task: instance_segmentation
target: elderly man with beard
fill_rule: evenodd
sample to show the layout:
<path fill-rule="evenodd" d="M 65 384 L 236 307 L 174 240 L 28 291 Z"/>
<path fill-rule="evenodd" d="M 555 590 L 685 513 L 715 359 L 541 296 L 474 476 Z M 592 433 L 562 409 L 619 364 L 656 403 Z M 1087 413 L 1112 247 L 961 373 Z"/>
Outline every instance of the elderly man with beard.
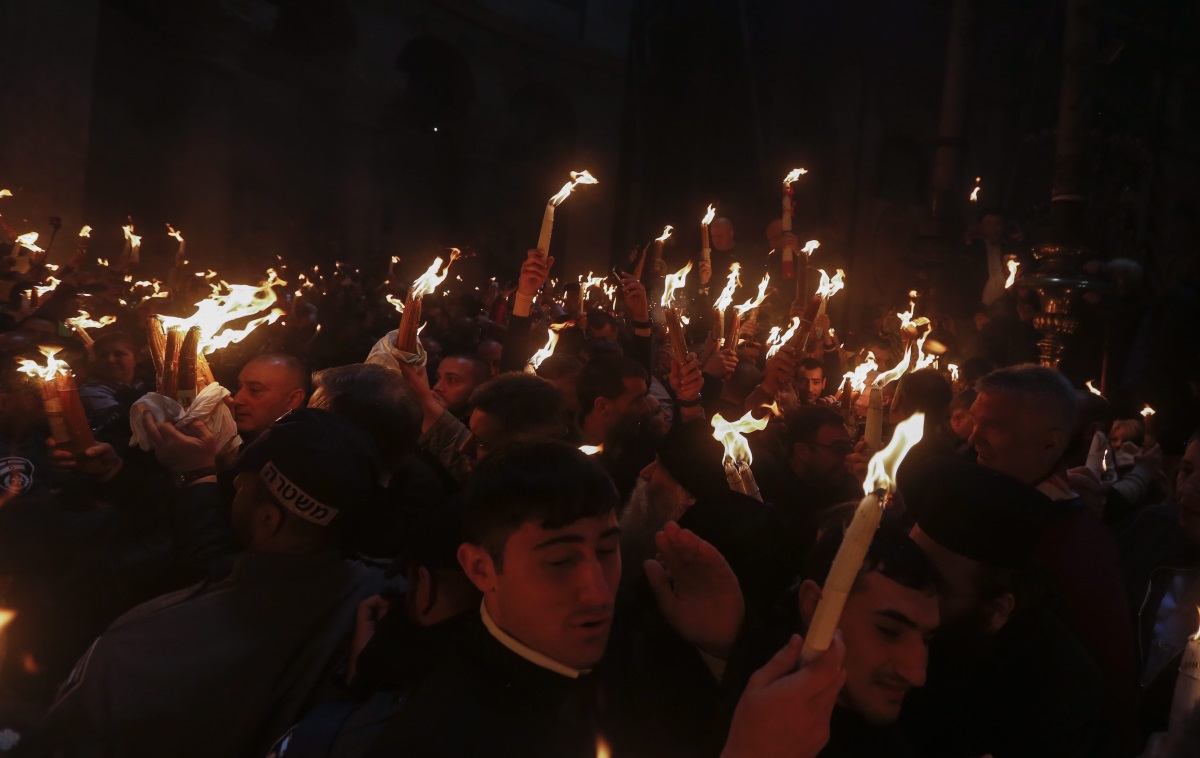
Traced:
<path fill-rule="evenodd" d="M 1038 581 L 1033 555 L 1051 516 L 1050 501 L 1038 491 L 999 472 L 950 458 L 901 466 L 899 488 L 916 523 L 910 535 L 938 569 L 942 579 L 938 600 L 942 626 L 931 647 L 926 687 L 910 693 L 901 716 L 903 728 L 923 756 L 954 758 L 979 755 L 1060 758 L 1105 755 L 1114 748 L 1111 721 L 1106 719 L 1102 679 L 1093 662 L 1059 620 L 1048 610 L 1044 585 Z"/>

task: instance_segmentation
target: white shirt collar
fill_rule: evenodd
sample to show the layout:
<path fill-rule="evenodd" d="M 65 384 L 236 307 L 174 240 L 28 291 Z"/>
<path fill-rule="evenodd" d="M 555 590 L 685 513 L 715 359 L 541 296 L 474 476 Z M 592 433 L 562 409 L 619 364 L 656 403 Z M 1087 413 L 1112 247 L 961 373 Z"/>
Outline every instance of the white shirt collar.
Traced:
<path fill-rule="evenodd" d="M 578 678 L 581 674 L 590 673 L 590 669 L 581 670 L 572 668 L 560 663 L 525 645 L 495 624 L 487 610 L 485 602 L 481 602 L 480 611 L 483 622 L 489 633 L 504 646 L 529 662 L 558 674 L 574 679 Z"/>

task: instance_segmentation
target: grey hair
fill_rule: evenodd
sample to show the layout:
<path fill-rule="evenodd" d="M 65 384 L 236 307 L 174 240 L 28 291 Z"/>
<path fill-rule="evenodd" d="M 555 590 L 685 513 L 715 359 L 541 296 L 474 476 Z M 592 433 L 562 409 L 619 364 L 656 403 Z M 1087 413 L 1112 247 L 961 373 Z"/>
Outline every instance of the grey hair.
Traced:
<path fill-rule="evenodd" d="M 394 459 L 415 449 L 421 428 L 421 415 L 419 407 L 398 370 L 372 364 L 353 364 L 316 371 L 312 378 L 314 388 L 323 392 L 324 397 L 315 405 L 310 402 L 310 407 L 320 407 L 331 411 L 351 421 L 369 436 L 385 459 Z"/>
<path fill-rule="evenodd" d="M 1018 397 L 1028 402 L 1044 405 L 1058 414 L 1061 428 L 1068 433 L 1073 429 L 1077 413 L 1077 401 L 1076 391 L 1065 377 L 1054 370 L 1035 364 L 1023 364 L 995 370 L 979 380 L 977 392 L 989 394 L 1006 394 Z"/>

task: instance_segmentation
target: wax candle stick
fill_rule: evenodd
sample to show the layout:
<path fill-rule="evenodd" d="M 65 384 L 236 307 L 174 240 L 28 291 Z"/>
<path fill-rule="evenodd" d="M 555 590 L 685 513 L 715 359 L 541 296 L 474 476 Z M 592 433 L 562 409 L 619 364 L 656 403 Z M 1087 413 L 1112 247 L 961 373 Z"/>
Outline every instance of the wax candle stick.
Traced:
<path fill-rule="evenodd" d="M 585 170 L 581 172 L 570 172 L 571 181 L 567 182 L 560 191 L 549 199 L 545 208 L 538 241 L 537 249 L 543 258 L 548 256 L 549 248 L 554 224 L 555 210 L 571 193 L 578 184 L 595 184 L 599 182 Z"/>

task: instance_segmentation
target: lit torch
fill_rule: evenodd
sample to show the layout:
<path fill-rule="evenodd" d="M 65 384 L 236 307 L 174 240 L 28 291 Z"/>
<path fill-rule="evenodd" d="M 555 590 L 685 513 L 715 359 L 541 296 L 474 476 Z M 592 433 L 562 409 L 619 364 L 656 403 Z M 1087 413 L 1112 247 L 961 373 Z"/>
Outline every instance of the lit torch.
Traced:
<path fill-rule="evenodd" d="M 877 371 L 878 367 L 873 351 L 868 351 L 866 358 L 852 372 L 848 372 L 843 375 L 843 386 L 840 399 L 845 422 L 848 427 L 853 426 L 854 416 L 854 408 L 858 399 L 866 388 L 867 377 L 872 371 Z"/>
<path fill-rule="evenodd" d="M 731 422 L 726 420 L 718 413 L 714 414 L 711 423 L 713 430 L 713 438 L 722 443 L 724 447 L 723 463 L 730 489 L 762 501 L 761 493 L 751 471 L 752 454 L 744 434 L 764 429 L 769 424 L 770 414 L 758 420 L 750 410 L 739 420 Z"/>
<path fill-rule="evenodd" d="M 878 374 L 872 383 L 869 398 L 864 436 L 869 447 L 873 450 L 879 450 L 882 443 L 882 420 L 883 416 L 882 397 L 882 391 L 887 385 L 903 376 L 908 370 L 912 364 L 912 351 L 906 348 L 899 363 L 890 370 Z"/>
<path fill-rule="evenodd" d="M 803 168 L 798 168 L 790 171 L 783 180 L 782 204 L 782 231 L 791 233 L 793 226 L 793 216 L 794 208 L 792 184 L 802 175 L 806 174 L 807 170 Z M 794 265 L 794 251 L 791 245 L 786 244 L 782 254 L 782 261 L 783 275 L 785 279 L 791 279 L 795 276 Z"/>
<path fill-rule="evenodd" d="M 575 325 L 573 321 L 550 325 L 548 332 L 548 340 L 544 347 L 535 352 L 530 358 L 526 366 L 527 373 L 532 373 L 536 374 L 536 371 L 545 360 L 553 355 L 562 330 L 567 327 Z"/>
<path fill-rule="evenodd" d="M 21 251 L 26 250 L 35 255 L 43 253 L 44 249 L 35 244 L 39 237 L 39 232 L 30 232 L 16 237 L 9 255 L 15 260 L 13 268 L 19 272 L 23 273 L 29 270 L 32 258 Z"/>
<path fill-rule="evenodd" d="M 701 259 L 707 262 L 711 260 L 711 244 L 709 227 L 715 217 L 715 208 L 711 203 L 707 209 L 706 215 L 702 219 L 701 223 L 702 229 L 702 242 Z"/>
<path fill-rule="evenodd" d="M 683 365 L 688 352 L 686 339 L 680 313 L 674 306 L 673 302 L 675 292 L 685 286 L 687 274 L 693 269 L 690 260 L 685 266 L 674 274 L 667 275 L 664 280 L 664 288 L 660 303 L 663 310 L 668 331 L 675 359 L 678 364 Z"/>
<path fill-rule="evenodd" d="M 567 182 L 558 193 L 550 198 L 546 205 L 537 248 L 544 260 L 548 255 L 554 220 L 555 210 L 571 193 L 578 184 L 595 184 L 599 182 L 585 170 L 581 172 L 570 172 L 571 181 Z"/>
<path fill-rule="evenodd" d="M 802 663 L 810 663 L 830 647 L 846 601 L 858 575 L 882 517 L 883 510 L 894 486 L 897 471 L 907 453 L 923 437 L 924 413 L 917 413 L 898 425 L 889 446 L 872 456 L 864 484 L 864 497 L 860 502 L 843 536 L 842 543 L 828 573 L 821 596 L 806 635 L 801 654 Z"/>
<path fill-rule="evenodd" d="M 725 346 L 737 347 L 739 335 L 741 329 L 743 316 L 747 313 L 756 309 L 760 306 L 767 296 L 767 289 L 770 279 L 767 273 L 759 284 L 756 297 L 752 298 L 741 304 L 733 307 L 733 318 L 729 321 L 725 334 Z"/>
<path fill-rule="evenodd" d="M 712 337 L 718 340 L 722 339 L 725 334 L 724 326 L 726 310 L 732 305 L 734 294 L 739 283 L 738 276 L 741 267 L 739 263 L 735 262 L 730 265 L 730 272 L 725 286 L 718 297 L 714 302 L 713 308 Z"/>
<path fill-rule="evenodd" d="M 38 350 L 47 358 L 47 365 L 43 367 L 30 359 L 19 362 L 18 371 L 32 377 L 40 378 L 43 407 L 56 445 L 78 455 L 96 444 L 81 402 L 73 373 L 68 365 L 54 357 L 62 348 L 42 346 Z"/>
<path fill-rule="evenodd" d="M 122 256 L 122 268 L 126 268 L 140 261 L 140 251 L 141 237 L 133 233 L 134 229 L 132 221 L 122 227 L 125 240 Z"/>
<path fill-rule="evenodd" d="M 73 329 L 83 342 L 85 346 L 90 348 L 94 341 L 86 330 L 89 328 L 101 328 L 116 322 L 116 317 L 109 315 L 103 316 L 97 321 L 91 319 L 90 314 L 86 311 L 81 310 L 77 317 L 65 319 L 64 322 Z"/>
<path fill-rule="evenodd" d="M 442 270 L 443 259 L 438 256 L 428 270 L 413 283 L 406 298 L 396 340 L 396 349 L 415 355 L 417 351 L 417 329 L 420 323 L 422 306 L 421 299 L 426 295 L 433 293 L 448 275 L 449 267 L 460 255 L 460 251 L 453 247 L 449 261 Z"/>

